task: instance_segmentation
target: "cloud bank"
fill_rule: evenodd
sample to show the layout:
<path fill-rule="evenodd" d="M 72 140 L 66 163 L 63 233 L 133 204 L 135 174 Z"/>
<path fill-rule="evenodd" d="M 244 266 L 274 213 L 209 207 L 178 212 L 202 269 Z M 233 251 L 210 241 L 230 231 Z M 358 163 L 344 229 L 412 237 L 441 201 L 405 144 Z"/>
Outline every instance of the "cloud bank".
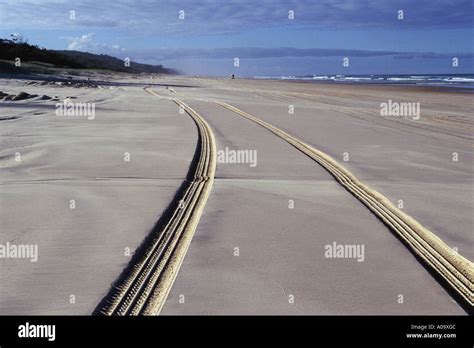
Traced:
<path fill-rule="evenodd" d="M 146 0 L 137 1 L 127 0 L 85 0 L 76 2 L 63 0 L 3 0 L 0 4 L 0 21 L 3 27 L 15 27 L 40 29 L 93 28 L 116 28 L 135 33 L 145 32 L 166 33 L 224 33 L 259 27 L 270 27 L 283 24 L 296 28 L 336 29 L 375 28 L 400 28 L 400 22 L 397 18 L 397 11 L 404 11 L 403 28 L 470 28 L 474 22 L 473 0 L 397 0 L 261 0 L 257 2 L 252 0 L 229 0 L 225 1 L 207 0 L 156 1 Z M 294 19 L 290 20 L 287 15 L 290 10 L 294 11 Z M 70 11 L 75 11 L 75 19 L 70 19 Z M 184 19 L 179 19 L 179 12 L 184 10 Z"/>
<path fill-rule="evenodd" d="M 391 56 L 398 59 L 411 59 L 420 58 L 427 59 L 450 58 L 454 56 L 461 58 L 474 58 L 474 53 L 437 53 L 427 52 L 417 53 L 409 52 L 387 51 L 356 50 L 350 49 L 330 49 L 310 48 L 306 49 L 290 47 L 269 48 L 247 47 L 242 47 L 238 48 L 220 48 L 198 49 L 184 49 L 163 48 L 146 50 L 135 50 L 134 54 L 144 60 L 153 60 L 151 59 L 164 60 L 175 59 L 178 57 L 181 59 L 193 59 L 197 58 L 204 59 L 219 59 L 226 58 L 230 59 L 237 58 L 249 58 L 253 59 L 264 58 L 299 57 L 376 57 Z"/>

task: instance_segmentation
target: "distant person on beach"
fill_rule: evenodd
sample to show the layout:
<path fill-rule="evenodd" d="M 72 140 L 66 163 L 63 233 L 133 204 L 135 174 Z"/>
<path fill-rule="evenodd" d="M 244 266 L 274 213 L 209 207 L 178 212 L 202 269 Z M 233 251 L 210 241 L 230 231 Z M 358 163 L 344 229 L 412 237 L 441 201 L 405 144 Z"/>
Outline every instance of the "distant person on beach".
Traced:
<path fill-rule="evenodd" d="M 235 79 L 235 75 L 233 73 L 231 76 L 231 79 Z"/>

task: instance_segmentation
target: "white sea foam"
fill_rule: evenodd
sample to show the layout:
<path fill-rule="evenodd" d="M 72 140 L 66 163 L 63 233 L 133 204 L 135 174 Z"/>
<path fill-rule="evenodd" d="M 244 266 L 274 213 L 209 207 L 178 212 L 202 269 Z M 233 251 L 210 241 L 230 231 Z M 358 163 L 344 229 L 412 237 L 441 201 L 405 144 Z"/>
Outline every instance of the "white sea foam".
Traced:
<path fill-rule="evenodd" d="M 463 87 L 474 88 L 474 75 L 408 75 L 365 75 L 319 75 L 313 74 L 315 75 L 297 76 L 293 75 L 283 76 L 254 76 L 255 79 L 295 80 L 307 80 L 338 83 L 367 83 L 390 84 L 405 84 L 428 85 L 434 85 L 454 87 Z"/>

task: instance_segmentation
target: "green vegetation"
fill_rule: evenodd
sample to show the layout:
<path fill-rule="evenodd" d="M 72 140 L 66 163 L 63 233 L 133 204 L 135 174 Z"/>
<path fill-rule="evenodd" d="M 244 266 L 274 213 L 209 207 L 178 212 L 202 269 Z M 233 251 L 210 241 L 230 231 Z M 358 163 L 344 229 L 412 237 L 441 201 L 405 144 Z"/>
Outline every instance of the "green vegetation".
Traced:
<path fill-rule="evenodd" d="M 106 55 L 89 53 L 76 51 L 61 51 L 51 50 L 32 45 L 25 42 L 16 42 L 12 40 L 4 39 L 0 39 L 0 72 L 20 72 L 24 73 L 31 72 L 46 72 L 50 69 L 54 68 L 65 69 L 94 69 L 133 73 L 153 73 L 174 74 L 178 73 L 173 70 L 164 68 L 162 65 L 152 65 L 130 62 L 130 66 L 126 67 L 121 59 Z M 14 64 L 16 58 L 20 58 L 21 62 L 22 68 L 17 68 Z"/>

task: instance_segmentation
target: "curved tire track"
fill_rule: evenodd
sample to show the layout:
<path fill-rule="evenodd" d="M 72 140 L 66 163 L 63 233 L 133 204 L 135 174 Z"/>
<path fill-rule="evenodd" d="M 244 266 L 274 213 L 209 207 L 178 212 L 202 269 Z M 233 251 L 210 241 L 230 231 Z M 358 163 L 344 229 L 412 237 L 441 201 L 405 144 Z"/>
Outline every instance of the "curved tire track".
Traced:
<path fill-rule="evenodd" d="M 96 309 L 94 314 L 103 315 L 154 315 L 159 314 L 181 265 L 201 216 L 213 185 L 216 167 L 216 146 L 214 136 L 211 129 L 205 120 L 195 111 L 182 101 L 171 98 L 176 104 L 184 109 L 197 125 L 199 133 L 199 146 L 200 152 L 192 179 L 185 184 L 182 194 L 173 200 L 171 209 L 168 215 L 169 219 L 165 221 L 163 229 L 154 235 L 144 246 L 144 250 L 128 267 Z M 144 88 L 146 92 L 159 97 L 152 89 Z"/>
<path fill-rule="evenodd" d="M 341 185 L 358 199 L 391 229 L 396 235 L 400 237 L 411 250 L 433 271 L 442 278 L 454 293 L 472 309 L 474 305 L 474 270 L 473 263 L 457 253 L 448 246 L 438 237 L 411 217 L 397 208 L 384 196 L 361 182 L 351 173 L 330 156 L 314 148 L 272 125 L 229 104 L 216 101 L 217 104 L 258 124 L 280 137 L 324 167 Z"/>

